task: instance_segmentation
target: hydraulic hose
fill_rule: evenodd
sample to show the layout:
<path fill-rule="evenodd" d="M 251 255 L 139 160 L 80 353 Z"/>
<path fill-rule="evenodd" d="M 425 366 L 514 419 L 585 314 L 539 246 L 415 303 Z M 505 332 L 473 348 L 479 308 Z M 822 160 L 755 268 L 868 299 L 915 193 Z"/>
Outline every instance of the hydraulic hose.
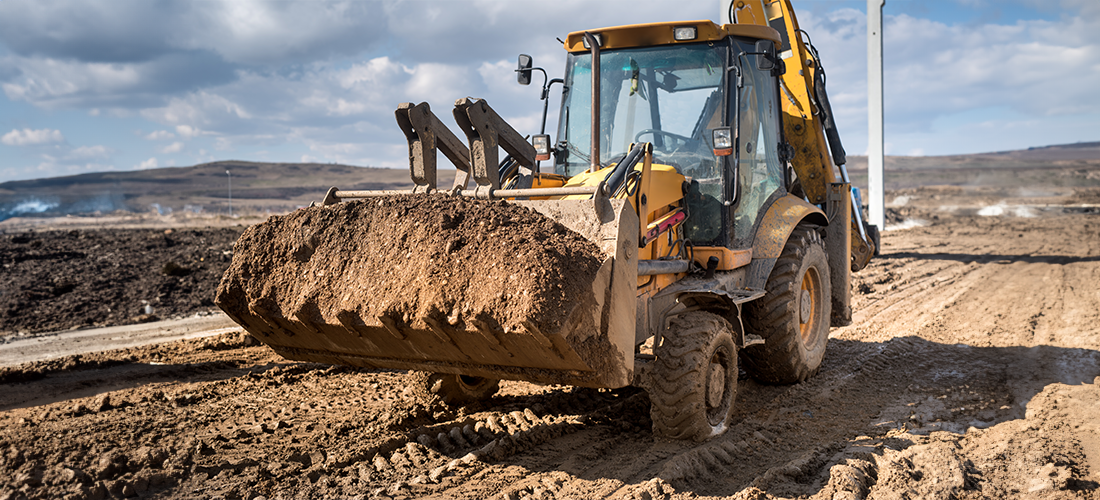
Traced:
<path fill-rule="evenodd" d="M 634 168 L 643 155 L 645 143 L 637 143 L 605 178 L 605 182 L 609 193 L 613 193 L 617 192 L 625 180 L 628 172 Z"/>

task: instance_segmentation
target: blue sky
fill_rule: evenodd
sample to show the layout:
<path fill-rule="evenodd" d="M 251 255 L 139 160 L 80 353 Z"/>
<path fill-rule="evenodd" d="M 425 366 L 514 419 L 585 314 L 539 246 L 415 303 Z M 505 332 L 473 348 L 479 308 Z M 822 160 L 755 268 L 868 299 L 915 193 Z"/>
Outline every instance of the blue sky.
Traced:
<path fill-rule="evenodd" d="M 575 30 L 639 22 L 718 18 L 718 1 L 675 2 L 675 20 L 668 15 L 672 2 L 639 0 L 531 2 L 512 0 L 357 0 L 353 1 L 173 0 L 0 0 L 0 182 L 99 171 L 181 166 L 222 159 L 335 162 L 366 166 L 405 167 L 405 146 L 392 114 L 398 103 L 428 101 L 449 122 L 446 111 L 459 96 L 484 97 L 523 134 L 536 132 L 541 112 L 538 86 L 516 85 L 513 70 L 517 53 L 528 53 L 554 77 L 562 74 L 564 53 L 555 39 Z M 888 154 L 931 155 L 1005 150 L 1100 139 L 1100 2 L 1093 0 L 886 0 L 886 138 Z M 851 155 L 866 152 L 866 1 L 794 0 L 797 15 L 823 57 L 839 129 Z"/>

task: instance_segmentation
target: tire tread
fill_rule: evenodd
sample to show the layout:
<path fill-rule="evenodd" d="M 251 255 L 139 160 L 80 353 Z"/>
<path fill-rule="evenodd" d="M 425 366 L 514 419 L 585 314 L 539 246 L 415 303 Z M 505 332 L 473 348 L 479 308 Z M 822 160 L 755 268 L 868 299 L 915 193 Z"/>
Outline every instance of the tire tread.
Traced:
<path fill-rule="evenodd" d="M 816 228 L 800 224 L 792 232 L 767 281 L 765 296 L 746 305 L 744 318 L 747 331 L 760 336 L 766 341 L 764 345 L 741 350 L 741 359 L 747 372 L 756 379 L 766 383 L 785 384 L 801 382 L 815 375 L 820 367 L 820 361 L 811 364 L 802 358 L 800 348 L 801 339 L 798 320 L 798 294 L 802 287 L 798 276 L 804 260 L 815 246 L 825 255 L 824 244 Z M 823 280 L 825 317 L 824 328 L 828 329 L 830 304 L 827 261 L 822 261 L 826 264 L 818 270 Z M 823 334 L 827 342 L 828 331 Z"/>

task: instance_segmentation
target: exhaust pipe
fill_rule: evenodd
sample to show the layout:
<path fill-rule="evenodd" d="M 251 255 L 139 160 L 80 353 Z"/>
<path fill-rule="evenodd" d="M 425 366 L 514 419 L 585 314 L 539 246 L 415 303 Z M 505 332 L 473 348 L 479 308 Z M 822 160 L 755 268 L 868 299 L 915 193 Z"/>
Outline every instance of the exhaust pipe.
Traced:
<path fill-rule="evenodd" d="M 592 81 L 591 85 L 592 91 L 591 143 L 590 164 L 590 171 L 594 172 L 602 168 L 600 160 L 600 112 L 600 52 L 599 43 L 596 37 L 589 32 L 585 32 L 584 35 L 589 44 L 592 55 Z"/>

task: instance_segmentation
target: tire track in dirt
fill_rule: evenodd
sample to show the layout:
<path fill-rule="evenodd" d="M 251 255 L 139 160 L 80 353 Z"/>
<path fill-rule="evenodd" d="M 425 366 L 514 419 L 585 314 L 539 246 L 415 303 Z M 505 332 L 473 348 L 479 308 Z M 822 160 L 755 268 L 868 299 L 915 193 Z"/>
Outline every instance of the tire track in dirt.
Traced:
<path fill-rule="evenodd" d="M 868 383 L 895 364 L 904 363 L 920 349 L 919 343 L 901 338 L 880 350 L 869 344 L 848 349 L 852 357 L 827 368 L 821 375 L 802 384 L 779 388 L 750 383 L 747 397 L 769 401 L 738 415 L 725 435 L 700 445 L 656 439 L 644 429 L 636 429 L 623 433 L 615 428 L 584 429 L 576 434 L 555 439 L 502 462 L 488 458 L 489 465 L 476 476 L 479 488 L 486 484 L 510 484 L 519 466 L 525 471 L 523 479 L 512 484 L 500 494 L 500 498 L 524 498 L 527 494 L 546 498 L 567 498 L 571 496 L 625 498 L 659 498 L 663 494 L 685 488 L 700 494 L 728 494 L 755 483 L 766 484 L 774 476 L 809 473 L 792 471 L 812 468 L 806 460 L 799 461 L 805 442 L 796 447 L 784 442 L 783 437 L 796 425 L 805 427 L 806 412 L 797 411 L 800 405 L 814 405 L 814 401 L 842 402 L 857 395 L 866 399 Z M 844 414 L 835 413 L 841 408 L 829 407 L 819 411 L 820 430 L 829 429 L 837 419 L 859 422 L 858 429 L 845 428 L 831 432 L 818 432 L 819 442 L 812 447 L 811 456 L 821 455 L 837 437 L 869 426 L 871 417 L 885 402 L 850 409 Z M 633 414 L 638 421 L 647 412 L 644 395 L 634 395 Z M 446 496 L 462 496 L 476 492 L 466 487 L 446 491 Z M 779 470 L 767 464 L 783 463 Z M 724 476 L 719 483 L 715 482 L 716 474 Z M 570 474 L 562 480 L 561 471 Z"/>
<path fill-rule="evenodd" d="M 845 353 L 850 357 L 809 381 L 793 386 L 734 425 L 727 434 L 718 439 L 687 451 L 683 456 L 668 460 L 658 473 L 659 477 L 674 484 L 683 479 L 699 494 L 725 495 L 750 487 L 765 489 L 780 476 L 801 478 L 815 475 L 825 463 L 827 449 L 836 452 L 834 444 L 854 434 L 883 434 L 887 429 L 871 429 L 871 419 L 893 398 L 887 390 L 900 382 L 889 376 L 891 368 L 907 362 L 921 350 L 921 344 L 909 338 L 891 340 L 880 349 L 869 345 L 853 346 Z M 724 472 L 720 482 L 713 481 L 715 472 Z M 851 401 L 861 401 L 860 405 L 845 404 Z"/>
<path fill-rule="evenodd" d="M 550 407 L 559 409 L 540 416 L 528 406 L 522 410 L 493 409 L 443 423 L 407 430 L 403 436 L 381 445 L 374 457 L 364 460 L 370 467 L 360 466 L 359 478 L 375 485 L 372 494 L 457 497 L 479 496 L 486 488 L 500 490 L 485 476 L 492 476 L 493 463 L 516 461 L 535 467 L 549 462 L 560 467 L 569 461 L 602 460 L 622 432 L 642 432 L 642 427 L 623 416 L 638 415 L 641 409 L 647 409 L 647 401 L 642 393 L 632 389 L 623 393 L 582 389 L 576 391 L 552 393 L 529 399 L 525 402 L 540 408 Z M 512 402 L 504 400 L 502 407 L 515 406 Z M 473 484 L 468 480 L 474 477 L 479 478 Z"/>
<path fill-rule="evenodd" d="M 852 326 L 834 330 L 831 337 L 843 336 L 847 331 L 858 330 L 861 335 L 879 335 L 874 339 L 884 341 L 898 334 L 897 325 L 903 326 L 901 332 L 911 332 L 935 320 L 937 312 L 952 304 L 964 293 L 982 279 L 985 271 L 983 267 L 972 263 L 956 263 L 940 266 L 933 262 L 913 260 L 904 270 L 905 275 L 918 274 L 919 278 L 909 278 L 908 283 L 894 284 L 872 302 L 865 297 L 858 298 L 853 306 L 855 312 Z"/>

